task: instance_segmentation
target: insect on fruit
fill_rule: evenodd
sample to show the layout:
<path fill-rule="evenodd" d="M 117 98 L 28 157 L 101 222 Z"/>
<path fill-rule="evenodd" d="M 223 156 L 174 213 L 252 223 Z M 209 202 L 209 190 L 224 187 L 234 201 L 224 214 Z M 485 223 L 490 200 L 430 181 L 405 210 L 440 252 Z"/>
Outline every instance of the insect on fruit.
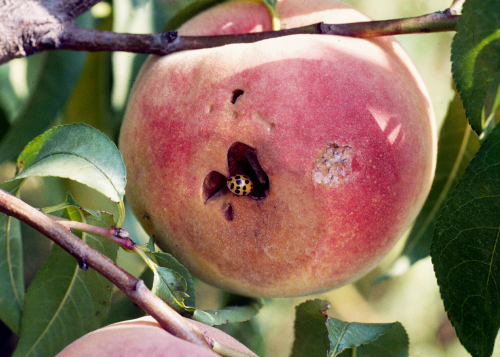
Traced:
<path fill-rule="evenodd" d="M 235 175 L 230 177 L 227 181 L 227 185 L 230 190 L 235 194 L 240 196 L 244 195 L 248 195 L 252 190 L 253 188 L 253 184 L 249 177 L 246 175 Z"/>

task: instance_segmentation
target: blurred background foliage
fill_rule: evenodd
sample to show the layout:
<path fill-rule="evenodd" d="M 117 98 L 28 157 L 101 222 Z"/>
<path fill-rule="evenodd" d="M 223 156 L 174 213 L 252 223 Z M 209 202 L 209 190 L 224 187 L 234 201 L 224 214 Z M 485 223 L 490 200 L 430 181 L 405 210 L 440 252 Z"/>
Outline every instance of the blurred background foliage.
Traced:
<path fill-rule="evenodd" d="M 14 160 L 26 144 L 34 137 L 56 124 L 82 122 L 89 124 L 103 132 L 116 142 L 129 91 L 137 72 L 147 56 L 128 53 L 85 53 L 61 51 L 51 51 L 0 65 L 0 179 L 5 180 L 13 177 L 15 169 Z M 410 335 L 410 356 L 469 356 L 459 343 L 443 309 L 430 259 L 423 259 L 399 276 L 374 284 L 373 280 L 386 270 L 398 255 L 404 245 L 402 240 L 382 264 L 366 277 L 353 284 L 316 297 L 332 302 L 331 315 L 346 321 L 369 322 L 401 322 Z M 213 4 L 218 0 L 116 0 L 98 3 L 91 11 L 81 16 L 77 21 L 83 26 L 121 32 L 146 33 L 172 29 L 184 20 L 187 14 Z M 430 92 L 439 126 L 445 116 L 453 94 L 451 76 L 450 49 L 453 33 L 406 35 L 397 37 L 417 66 Z M 266 300 L 263 308 L 254 320 L 242 324 L 223 326 L 225 330 L 240 338 L 261 356 L 288 356 L 292 345 L 295 307 L 307 298 Z M 22 198 L 36 207 L 51 206 L 63 201 L 66 192 L 69 188 L 79 203 L 90 208 L 113 211 L 108 201 L 84 186 L 56 178 L 29 179 L 22 191 Z M 345 2 L 377 20 L 416 16 L 446 9 L 452 0 L 346 0 Z M 31 228 L 23 226 L 26 283 L 29 283 L 50 252 L 50 241 Z M 197 281 L 197 307 L 201 309 L 218 308 L 226 302 L 228 295 Z M 144 244 L 148 238 L 128 211 L 125 226 L 137 243 Z M 140 275 L 144 266 L 130 254 L 122 253 L 118 262 L 133 274 Z M 0 356 L 8 356 L 15 339 L 6 328 L 0 328 Z"/>

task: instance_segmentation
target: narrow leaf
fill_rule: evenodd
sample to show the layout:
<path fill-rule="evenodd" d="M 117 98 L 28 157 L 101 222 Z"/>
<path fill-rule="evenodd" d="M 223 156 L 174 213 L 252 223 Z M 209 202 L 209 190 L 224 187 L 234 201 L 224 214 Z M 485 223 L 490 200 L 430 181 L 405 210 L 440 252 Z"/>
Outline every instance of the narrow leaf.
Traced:
<path fill-rule="evenodd" d="M 452 68 L 453 76 L 465 108 L 467 116 L 473 129 L 480 135 L 485 125 L 485 115 L 483 111 L 487 96 L 496 97 L 498 90 L 498 79 L 500 71 L 500 2 L 496 0 L 469 0 L 464 3 L 462 13 L 452 45 Z"/>
<path fill-rule="evenodd" d="M 250 298 L 246 305 L 230 306 L 221 309 L 213 310 L 195 310 L 192 319 L 199 321 L 211 326 L 247 321 L 256 315 L 262 306 L 261 302 Z"/>
<path fill-rule="evenodd" d="M 0 318 L 15 334 L 19 335 L 21 320 L 21 316 L 24 298 L 24 288 L 23 265 L 22 245 L 20 225 L 19 221 L 0 212 Z M 19 183 L 1 183 L 0 188 L 5 190 L 15 195 L 19 188 Z"/>
<path fill-rule="evenodd" d="M 23 314 L 21 335 L 14 356 L 54 356 L 67 345 L 81 336 L 100 327 L 106 317 L 111 302 L 112 286 L 110 282 L 96 271 L 80 269 L 74 258 L 58 246 L 54 247 L 49 259 L 39 271 L 28 289 L 26 296 Z M 111 242 L 88 234 L 82 234 L 82 239 L 91 246 L 116 261 L 117 246 Z M 70 210 L 70 219 L 75 219 L 75 214 L 83 215 L 76 210 Z"/>
<path fill-rule="evenodd" d="M 490 356 L 500 324 L 500 289 L 498 285 L 500 278 L 500 263 L 498 253 L 498 247 L 500 240 L 500 126 L 497 126 L 486 139 L 460 180 L 450 199 L 445 206 L 437 223 L 431 247 L 431 257 L 446 310 L 461 342 L 473 356 Z"/>

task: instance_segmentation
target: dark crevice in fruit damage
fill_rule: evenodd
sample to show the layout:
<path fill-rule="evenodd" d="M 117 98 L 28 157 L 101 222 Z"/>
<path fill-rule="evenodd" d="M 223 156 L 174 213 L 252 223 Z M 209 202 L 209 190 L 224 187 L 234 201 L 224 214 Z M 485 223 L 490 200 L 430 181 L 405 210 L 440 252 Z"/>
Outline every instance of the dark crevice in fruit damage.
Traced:
<path fill-rule="evenodd" d="M 263 199 L 267 197 L 270 185 L 268 176 L 259 163 L 256 149 L 253 148 L 241 142 L 234 142 L 228 150 L 227 158 L 228 162 L 229 175 L 232 176 L 240 174 L 247 175 L 253 183 L 253 191 L 246 197 L 251 197 L 255 199 Z"/>
<path fill-rule="evenodd" d="M 219 172 L 215 171 L 211 171 L 204 179 L 203 188 L 203 200 L 205 204 L 209 199 L 221 193 L 226 187 L 227 178 Z"/>
<path fill-rule="evenodd" d="M 229 176 L 240 175 L 247 175 L 251 180 L 253 184 L 253 189 L 246 197 L 250 197 L 254 199 L 264 199 L 268 196 L 270 186 L 268 176 L 261 166 L 259 162 L 256 149 L 240 142 L 234 142 L 228 150 L 227 157 Z M 217 197 L 223 194 L 232 194 L 227 187 L 227 178 L 222 174 L 216 171 L 210 171 L 204 179 L 202 195 L 204 204 L 210 199 Z"/>
<path fill-rule="evenodd" d="M 233 92 L 231 100 L 232 105 L 233 104 L 235 104 L 237 100 L 240 96 L 244 94 L 244 90 L 240 89 L 235 89 Z"/>
<path fill-rule="evenodd" d="M 231 221 L 233 220 L 233 209 L 231 203 L 223 203 L 222 207 L 221 209 L 223 213 L 226 220 Z"/>

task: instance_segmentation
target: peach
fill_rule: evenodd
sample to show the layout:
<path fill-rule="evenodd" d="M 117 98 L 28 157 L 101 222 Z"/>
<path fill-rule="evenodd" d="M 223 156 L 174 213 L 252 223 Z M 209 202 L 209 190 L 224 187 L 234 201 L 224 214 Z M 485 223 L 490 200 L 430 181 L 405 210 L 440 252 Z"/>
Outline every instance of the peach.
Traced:
<path fill-rule="evenodd" d="M 216 357 L 220 355 L 210 350 L 173 336 L 166 331 L 151 317 L 145 317 L 139 319 L 116 323 L 92 332 L 76 340 L 56 356 L 60 357 L 132 356 L 137 357 L 158 357 L 162 356 L 177 357 Z M 208 337 L 230 347 L 254 356 L 256 354 L 230 336 L 219 330 L 196 321 L 189 320 L 194 324 Z"/>
<path fill-rule="evenodd" d="M 264 297 L 296 296 L 322 292 L 353 281 L 371 270 L 409 227 L 422 207 L 432 183 L 436 157 L 436 132 L 432 107 L 426 88 L 410 59 L 396 41 L 389 37 L 365 39 L 320 35 L 295 35 L 246 44 L 237 44 L 149 58 L 138 77 L 130 97 L 122 128 L 119 144 L 128 172 L 127 199 L 148 233 L 155 235 L 158 245 L 175 256 L 196 276 L 207 282 L 236 293 Z M 181 27 L 180 33 L 186 35 L 206 35 L 271 30 L 271 17 L 261 2 L 242 0 L 223 3 L 197 16 Z M 335 1 L 319 0 L 282 0 L 277 9 L 285 29 L 319 22 L 338 23 L 369 20 L 364 15 Z M 237 196 L 224 187 L 226 178 L 236 174 L 246 174 L 252 178 L 254 187 L 250 196 Z"/>

